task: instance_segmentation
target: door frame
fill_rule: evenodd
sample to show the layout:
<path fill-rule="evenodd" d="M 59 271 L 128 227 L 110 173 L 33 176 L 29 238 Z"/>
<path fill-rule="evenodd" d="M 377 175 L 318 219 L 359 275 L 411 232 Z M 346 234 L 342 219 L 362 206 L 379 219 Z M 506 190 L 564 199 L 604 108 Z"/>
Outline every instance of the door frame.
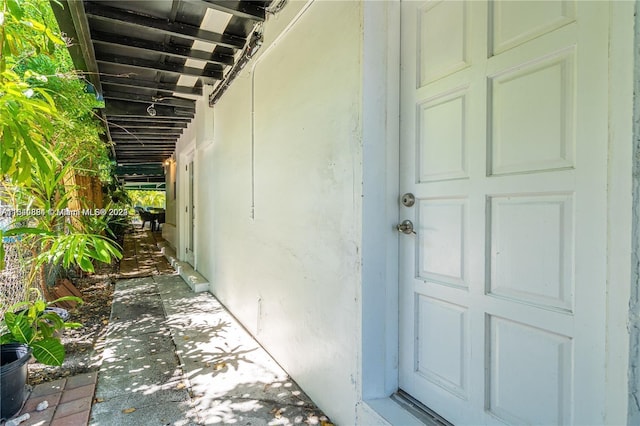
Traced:
<path fill-rule="evenodd" d="M 188 206 L 190 199 L 190 179 L 189 172 L 186 168 L 192 161 L 194 166 L 194 174 L 193 189 L 194 199 L 190 201 L 195 205 L 195 198 L 197 182 L 195 178 L 195 162 L 196 157 L 195 152 L 195 146 L 187 148 L 180 156 L 179 169 L 178 175 L 181 177 L 179 186 L 180 192 L 178 211 L 179 221 L 181 230 L 179 238 L 180 244 L 179 256 L 180 260 L 188 263 L 195 268 L 196 262 L 196 232 L 192 233 L 194 241 L 192 241 L 193 249 L 192 256 L 188 253 L 189 237 L 189 225 L 190 227 L 189 216 L 193 213 L 189 210 L 185 210 Z M 192 227 L 196 226 L 195 219 Z"/>
<path fill-rule="evenodd" d="M 398 235 L 394 228 L 399 218 L 399 128 L 400 86 L 400 0 L 392 0 L 385 2 L 363 2 L 362 115 L 363 194 L 362 215 L 362 270 L 360 324 L 361 352 L 358 364 L 359 376 L 357 416 L 359 423 L 421 424 L 420 420 L 390 398 L 398 389 L 399 302 L 398 297 Z M 640 418 L 640 409 L 632 403 L 634 396 L 640 389 L 640 374 L 629 360 L 639 352 L 630 347 L 627 326 L 630 316 L 629 303 L 633 289 L 640 286 L 640 279 L 632 276 L 632 253 L 638 255 L 640 243 L 635 244 L 632 252 L 632 213 L 640 211 L 640 207 L 635 207 L 632 197 L 632 166 L 634 133 L 631 124 L 633 120 L 633 88 L 634 16 L 635 3 L 631 2 L 611 2 L 610 46 L 609 73 L 609 187 L 617 188 L 608 195 L 608 246 L 606 320 L 607 346 L 606 421 L 610 424 L 626 424 Z M 632 327 L 631 341 L 640 342 L 640 329 Z M 640 324 L 640 320 L 633 316 L 631 326 Z M 640 306 L 640 296 L 634 301 Z M 634 239 L 638 239 L 637 225 Z M 611 169 L 624 172 L 611 173 Z"/>
<path fill-rule="evenodd" d="M 383 2 L 363 2 L 362 113 L 363 196 L 362 201 L 362 274 L 360 323 L 361 333 L 360 385 L 358 391 L 357 416 L 360 424 L 370 424 L 384 419 L 393 424 L 410 424 L 416 419 L 388 398 L 398 390 L 398 308 L 398 234 L 394 227 L 398 219 L 399 156 L 400 52 L 400 2 L 395 0 Z"/>

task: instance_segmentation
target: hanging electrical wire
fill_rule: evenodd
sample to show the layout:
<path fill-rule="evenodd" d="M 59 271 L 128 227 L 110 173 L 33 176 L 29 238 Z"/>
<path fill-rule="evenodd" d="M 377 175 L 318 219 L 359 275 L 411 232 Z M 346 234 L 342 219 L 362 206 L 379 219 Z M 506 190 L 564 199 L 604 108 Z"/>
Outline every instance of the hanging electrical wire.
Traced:
<path fill-rule="evenodd" d="M 236 62 L 225 76 L 223 80 L 218 84 L 209 98 L 209 106 L 213 106 L 220 98 L 237 75 L 258 51 L 263 43 L 262 23 L 257 23 L 254 28 L 249 38 Z"/>
<path fill-rule="evenodd" d="M 263 23 L 259 22 L 254 25 L 253 30 L 238 59 L 225 76 L 223 80 L 217 85 L 209 97 L 209 106 L 213 106 L 220 98 L 238 74 L 258 51 L 263 43 Z M 287 4 L 289 0 L 273 0 L 269 7 L 265 9 L 268 14 L 274 15 L 280 12 Z"/>

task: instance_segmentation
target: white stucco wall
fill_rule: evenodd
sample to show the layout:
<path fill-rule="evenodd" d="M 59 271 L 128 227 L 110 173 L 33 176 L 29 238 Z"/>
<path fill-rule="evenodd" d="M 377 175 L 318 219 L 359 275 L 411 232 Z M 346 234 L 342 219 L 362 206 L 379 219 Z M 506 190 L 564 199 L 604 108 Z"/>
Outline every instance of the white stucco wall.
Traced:
<path fill-rule="evenodd" d="M 188 152 L 194 152 L 196 180 L 196 269 L 209 280 L 211 290 L 337 424 L 409 424 L 412 420 L 386 397 L 397 389 L 397 239 L 392 227 L 397 221 L 397 109 L 398 17 L 397 2 L 293 1 L 265 24 L 265 44 L 212 110 L 206 104 L 206 97 L 198 101 L 197 116 L 178 144 L 177 157 L 180 162 Z M 607 419 L 613 424 L 624 422 L 628 401 L 619 397 L 627 382 L 628 349 L 627 334 L 618 332 L 627 319 L 630 275 L 628 249 L 615 242 L 629 237 L 630 183 L 628 175 L 609 175 L 610 186 L 618 189 L 610 195 L 610 282 L 619 283 L 608 292 L 608 363 L 622 365 L 608 379 Z M 619 169 L 629 168 L 628 116 L 622 113 L 630 102 L 628 70 L 613 66 L 618 71 L 612 80 L 621 85 L 612 94 L 610 160 Z M 178 164 L 177 230 L 184 224 L 185 176 Z M 612 32 L 614 47 L 628 47 L 629 25 Z M 614 4 L 616 23 L 629 19 L 630 5 Z M 628 51 L 612 49 L 612 64 L 622 62 Z"/>
<path fill-rule="evenodd" d="M 195 145 L 196 201 L 196 269 L 211 282 L 211 289 L 326 413 L 338 424 L 354 424 L 356 411 L 359 343 L 358 311 L 361 280 L 360 254 L 361 248 L 362 146 L 361 109 L 362 3 L 350 1 L 316 3 L 293 2 L 265 26 L 265 41 L 258 60 L 250 62 L 215 107 L 204 113 L 199 101 L 197 117 L 178 144 L 178 159 Z M 179 188 L 184 190 L 184 177 L 178 174 Z M 292 19 L 304 9 L 296 23 L 290 26 Z M 184 211 L 178 207 L 178 224 Z M 252 106 L 255 126 L 252 130 Z"/>

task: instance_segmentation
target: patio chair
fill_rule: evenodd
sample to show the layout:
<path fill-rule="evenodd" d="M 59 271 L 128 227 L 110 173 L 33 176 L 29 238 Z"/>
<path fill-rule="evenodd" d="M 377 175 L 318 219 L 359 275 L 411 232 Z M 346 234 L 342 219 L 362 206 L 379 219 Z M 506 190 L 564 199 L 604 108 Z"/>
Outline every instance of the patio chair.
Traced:
<path fill-rule="evenodd" d="M 165 223 L 165 219 L 166 213 L 164 212 L 162 212 L 157 215 L 157 225 L 156 230 L 160 230 L 163 223 Z"/>
<path fill-rule="evenodd" d="M 136 210 L 142 222 L 140 229 L 144 228 L 146 222 L 149 222 L 152 231 L 154 230 L 155 226 L 155 219 L 153 214 L 144 210 L 140 208 L 139 211 L 136 207 Z"/>

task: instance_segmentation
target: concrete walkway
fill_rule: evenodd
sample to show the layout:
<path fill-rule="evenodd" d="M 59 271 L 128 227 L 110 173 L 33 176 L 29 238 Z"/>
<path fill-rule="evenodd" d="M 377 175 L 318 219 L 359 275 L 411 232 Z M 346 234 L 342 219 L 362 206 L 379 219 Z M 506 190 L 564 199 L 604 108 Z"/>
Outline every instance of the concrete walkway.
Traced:
<path fill-rule="evenodd" d="M 280 425 L 305 424 L 332 425 L 314 404 L 220 303 L 210 293 L 194 293 L 170 266 L 158 248 L 159 234 L 136 229 L 125 237 L 124 257 L 120 265 L 119 280 L 116 285 L 101 368 L 99 373 L 93 372 L 36 385 L 20 414 L 29 413 L 31 417 L 21 426 L 80 426 L 88 424 L 99 426 L 134 426 L 224 424 L 245 425 Z M 36 410 L 37 404 L 46 400 L 49 406 L 40 412 Z"/>
<path fill-rule="evenodd" d="M 128 425 L 160 425 L 229 424 L 248 425 L 329 424 L 327 420 L 312 402 L 288 376 L 210 293 L 193 293 L 179 276 L 173 275 L 157 275 L 148 277 L 124 280 L 117 283 L 102 367 L 100 371 L 90 423 L 97 426 Z"/>

